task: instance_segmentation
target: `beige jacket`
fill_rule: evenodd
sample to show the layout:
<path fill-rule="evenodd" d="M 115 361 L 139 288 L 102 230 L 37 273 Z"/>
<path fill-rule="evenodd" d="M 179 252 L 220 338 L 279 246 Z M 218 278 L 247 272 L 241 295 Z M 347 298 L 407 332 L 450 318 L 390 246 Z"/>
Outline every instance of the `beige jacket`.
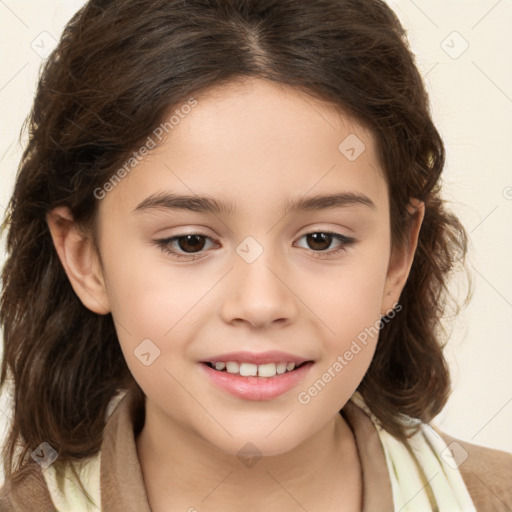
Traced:
<path fill-rule="evenodd" d="M 128 393 L 119 403 L 108 420 L 101 449 L 100 483 L 101 495 L 101 512 L 151 512 L 145 490 L 142 472 L 136 450 L 135 438 L 143 423 L 144 411 L 144 402 L 134 394 Z M 480 512 L 512 512 L 512 454 L 471 444 L 454 438 L 436 429 L 447 445 L 456 440 L 469 454 L 459 469 L 476 508 Z M 375 427 L 364 411 L 349 401 L 341 412 L 354 433 L 363 471 L 363 512 L 394 512 L 392 490 L 384 453 Z M 31 459 L 24 472 L 7 480 L 0 490 L 0 512 L 55 512 L 56 508 L 51 499 L 41 467 Z"/>

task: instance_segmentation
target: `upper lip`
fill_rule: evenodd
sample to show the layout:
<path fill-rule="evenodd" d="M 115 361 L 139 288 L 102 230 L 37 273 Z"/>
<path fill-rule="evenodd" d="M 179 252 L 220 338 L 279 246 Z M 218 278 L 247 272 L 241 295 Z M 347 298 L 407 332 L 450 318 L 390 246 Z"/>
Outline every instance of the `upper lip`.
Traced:
<path fill-rule="evenodd" d="M 201 361 L 202 363 L 229 362 L 242 362 L 260 365 L 270 363 L 286 363 L 295 362 L 297 365 L 312 360 L 310 359 L 292 354 L 279 351 L 270 351 L 257 353 L 255 352 L 240 351 L 221 354 Z"/>

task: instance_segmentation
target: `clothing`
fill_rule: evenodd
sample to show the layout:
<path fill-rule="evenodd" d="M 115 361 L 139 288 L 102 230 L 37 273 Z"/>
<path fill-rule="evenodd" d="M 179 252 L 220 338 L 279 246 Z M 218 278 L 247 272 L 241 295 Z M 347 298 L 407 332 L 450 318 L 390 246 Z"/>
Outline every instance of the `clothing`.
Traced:
<path fill-rule="evenodd" d="M 144 399 L 139 393 L 131 391 L 111 403 L 113 410 L 105 429 L 101 450 L 98 454 L 77 464 L 85 486 L 96 505 L 84 506 L 84 494 L 70 478 L 59 478 L 58 458 L 48 469 L 42 469 L 34 460 L 29 461 L 21 479 L 10 478 L 0 490 L 0 512 L 80 512 L 84 511 L 121 512 L 151 512 L 145 490 L 142 472 L 137 455 L 135 439 L 143 424 L 144 412 Z M 434 497 L 441 500 L 460 499 L 463 503 L 459 505 L 443 504 L 437 510 L 444 512 L 476 510 L 486 512 L 512 512 L 512 454 L 475 445 L 453 438 L 428 425 L 423 425 L 418 438 L 412 441 L 412 453 L 416 455 L 420 468 L 433 486 L 437 479 L 445 483 L 451 478 L 456 492 L 442 495 L 444 491 L 439 486 Z M 378 427 L 359 393 L 355 393 L 342 410 L 342 414 L 354 434 L 361 463 L 363 483 L 363 512 L 422 511 L 436 510 L 428 504 L 428 494 L 424 488 L 408 488 L 403 478 L 419 478 L 421 471 L 410 467 L 411 459 L 407 460 L 402 443 L 395 440 L 400 446 L 391 444 L 389 434 Z M 454 461 L 447 457 L 447 444 L 460 451 Z M 72 500 L 76 500 L 82 505 L 74 505 Z M 430 444 L 436 445 L 429 453 Z M 460 463 L 466 451 L 468 456 Z"/>

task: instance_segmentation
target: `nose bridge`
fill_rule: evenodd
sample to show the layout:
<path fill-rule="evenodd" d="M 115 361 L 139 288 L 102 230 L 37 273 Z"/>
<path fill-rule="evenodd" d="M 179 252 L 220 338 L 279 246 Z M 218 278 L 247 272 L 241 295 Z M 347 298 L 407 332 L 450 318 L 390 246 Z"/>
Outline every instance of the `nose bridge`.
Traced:
<path fill-rule="evenodd" d="M 247 236 L 236 248 L 236 255 L 228 293 L 223 304 L 223 316 L 226 321 L 244 320 L 254 325 L 268 324 L 276 320 L 290 320 L 295 313 L 295 306 L 292 293 L 285 284 L 286 280 L 285 276 L 281 276 L 275 251 L 270 248 L 266 247 L 252 236 Z"/>

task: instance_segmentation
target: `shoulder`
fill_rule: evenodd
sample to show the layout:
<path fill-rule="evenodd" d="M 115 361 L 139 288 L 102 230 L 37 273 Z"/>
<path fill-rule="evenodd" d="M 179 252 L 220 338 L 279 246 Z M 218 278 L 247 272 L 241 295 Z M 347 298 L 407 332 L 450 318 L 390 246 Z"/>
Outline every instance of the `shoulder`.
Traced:
<path fill-rule="evenodd" d="M 20 470 L 5 481 L 0 491 L 0 512 L 32 512 L 35 510 L 42 512 L 56 512 L 56 509 L 52 501 L 40 466 L 35 462 L 29 462 Z"/>
<path fill-rule="evenodd" d="M 453 456 L 454 461 L 460 472 L 477 510 L 488 512 L 506 512 L 512 510 L 512 454 L 505 451 L 497 450 L 474 444 L 455 438 L 431 425 L 438 434 L 442 437 Z"/>
<path fill-rule="evenodd" d="M 77 482 L 69 467 L 55 462 L 44 470 L 36 461 L 30 459 L 16 472 L 8 478 L 0 489 L 0 512 L 56 512 L 62 508 L 64 504 L 71 510 L 77 510 L 76 505 L 91 499 L 99 503 L 101 496 L 99 479 L 101 462 L 101 450 L 90 457 L 72 461 L 81 482 Z M 128 419 L 121 421 L 131 411 L 128 407 L 132 402 L 128 400 L 123 401 L 124 393 L 114 398 L 109 406 L 105 436 L 110 442 L 107 447 L 115 446 L 120 440 L 116 435 L 118 423 L 128 423 Z M 87 492 L 82 492 L 81 483 L 86 486 Z M 118 407 L 121 402 L 125 403 L 122 407 Z"/>

